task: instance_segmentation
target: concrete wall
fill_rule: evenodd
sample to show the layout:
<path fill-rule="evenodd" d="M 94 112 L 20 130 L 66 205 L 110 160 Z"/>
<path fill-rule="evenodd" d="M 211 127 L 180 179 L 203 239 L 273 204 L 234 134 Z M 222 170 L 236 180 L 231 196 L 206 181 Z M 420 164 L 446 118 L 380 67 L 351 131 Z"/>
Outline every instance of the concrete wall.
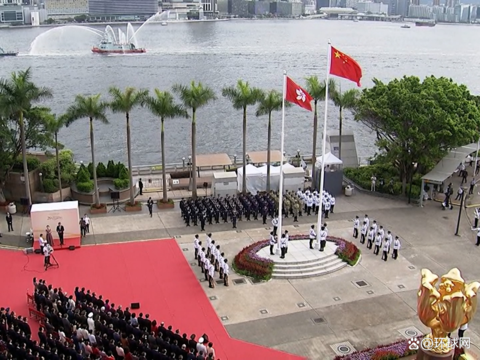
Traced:
<path fill-rule="evenodd" d="M 5 196 L 7 200 L 14 201 L 20 201 L 21 198 L 27 197 L 25 191 L 25 185 L 21 178 L 23 173 L 15 172 L 10 172 L 8 178 L 5 183 L 4 190 Z M 39 170 L 37 169 L 29 173 L 30 184 L 30 188 L 32 195 L 40 188 L 40 183 Z"/>

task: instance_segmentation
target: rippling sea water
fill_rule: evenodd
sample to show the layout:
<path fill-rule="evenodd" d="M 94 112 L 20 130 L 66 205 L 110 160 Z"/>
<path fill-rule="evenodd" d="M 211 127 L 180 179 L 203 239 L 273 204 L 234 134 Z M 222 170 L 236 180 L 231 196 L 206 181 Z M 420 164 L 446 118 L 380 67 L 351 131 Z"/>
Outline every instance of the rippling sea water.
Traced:
<path fill-rule="evenodd" d="M 242 79 L 259 88 L 281 90 L 283 69 L 299 84 L 304 84 L 304 77 L 315 74 L 325 78 L 327 39 L 331 40 L 333 45 L 356 59 L 363 68 L 363 87 L 371 86 L 373 77 L 386 81 L 406 75 L 427 76 L 432 74 L 449 77 L 468 86 L 473 93 L 480 93 L 480 85 L 475 76 L 480 73 L 478 31 L 476 26 L 439 25 L 433 28 L 418 28 L 404 29 L 394 23 L 311 20 L 237 20 L 239 21 L 170 24 L 166 26 L 147 24 L 137 35 L 138 45 L 147 48 L 147 54 L 120 56 L 102 56 L 91 54 L 90 49 L 99 39 L 95 32 L 77 28 L 54 28 L 0 29 L 0 48 L 20 51 L 20 57 L 0 59 L 0 77 L 8 76 L 11 72 L 32 67 L 34 79 L 38 84 L 52 88 L 55 97 L 48 105 L 59 115 L 72 103 L 76 94 L 106 94 L 110 86 L 168 90 L 175 83 L 187 84 L 193 80 L 205 82 L 217 92 L 218 99 L 198 112 L 197 138 L 198 153 L 226 152 L 230 154 L 241 154 L 241 113 L 232 109 L 230 103 L 221 96 L 221 89 Z M 132 114 L 133 163 L 138 165 L 160 163 L 160 122 L 144 109 L 136 109 Z M 95 124 L 97 161 L 117 160 L 126 161 L 125 121 L 123 115 L 110 114 L 110 125 Z M 311 154 L 312 114 L 297 107 L 287 109 L 285 147 L 287 154 L 295 154 L 298 148 L 304 154 Z M 190 126 L 188 119 L 174 119 L 166 123 L 166 156 L 168 162 L 181 162 L 181 158 L 189 156 Z M 60 141 L 75 152 L 76 160 L 89 161 L 88 120 L 82 119 L 60 133 Z M 251 107 L 248 122 L 248 150 L 266 150 L 267 117 L 256 118 Z M 359 156 L 371 156 L 374 152 L 374 139 L 366 128 L 354 121 L 347 111 L 345 128 L 355 130 Z M 273 148 L 280 148 L 280 113 L 274 115 L 274 131 Z M 329 129 L 338 129 L 338 110 L 329 105 Z M 353 83 L 341 80 L 342 89 L 353 87 Z M 32 52 L 29 46 L 39 34 Z M 103 30 L 105 26 L 97 26 L 96 30 Z M 321 131 L 318 144 L 321 150 Z M 320 114 L 323 120 L 323 103 Z"/>

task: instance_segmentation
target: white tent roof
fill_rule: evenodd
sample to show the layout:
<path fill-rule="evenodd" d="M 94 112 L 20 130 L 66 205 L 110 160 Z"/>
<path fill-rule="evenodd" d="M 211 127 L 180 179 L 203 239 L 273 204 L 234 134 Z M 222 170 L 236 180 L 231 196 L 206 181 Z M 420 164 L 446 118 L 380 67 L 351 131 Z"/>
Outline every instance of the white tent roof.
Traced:
<path fill-rule="evenodd" d="M 63 210 L 74 209 L 78 209 L 78 201 L 67 201 L 65 202 L 44 203 L 40 204 L 33 204 L 31 208 L 31 212 L 53 211 Z"/>
<path fill-rule="evenodd" d="M 453 174 L 461 162 L 465 160 L 466 156 L 477 151 L 477 143 L 473 143 L 468 145 L 457 148 L 451 151 L 427 174 L 421 178 L 426 182 L 440 184 L 442 183 Z"/>
<path fill-rule="evenodd" d="M 325 163 L 323 160 L 323 156 L 321 156 L 317 157 L 316 161 L 316 165 L 319 165 L 324 163 L 325 167 L 327 165 L 339 165 L 343 164 L 342 160 L 341 160 L 335 156 L 335 155 L 330 152 L 329 152 L 325 154 Z"/>

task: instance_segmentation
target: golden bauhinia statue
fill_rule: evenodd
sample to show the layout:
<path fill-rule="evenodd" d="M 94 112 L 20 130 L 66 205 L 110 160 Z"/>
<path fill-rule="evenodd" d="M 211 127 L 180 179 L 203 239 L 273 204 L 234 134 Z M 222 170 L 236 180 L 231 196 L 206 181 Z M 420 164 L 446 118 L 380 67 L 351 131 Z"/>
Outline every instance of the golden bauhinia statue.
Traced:
<path fill-rule="evenodd" d="M 431 329 L 431 334 L 426 335 L 422 342 L 422 348 L 435 354 L 447 354 L 452 351 L 452 343 L 447 335 L 453 332 L 465 324 L 469 323 L 473 317 L 477 309 L 477 293 L 480 286 L 480 282 L 474 282 L 466 284 L 458 269 L 454 268 L 444 275 L 440 277 L 440 282 L 437 287 L 439 277 L 427 269 L 422 269 L 421 274 L 421 284 L 418 292 L 417 309 L 418 315 L 423 324 Z"/>

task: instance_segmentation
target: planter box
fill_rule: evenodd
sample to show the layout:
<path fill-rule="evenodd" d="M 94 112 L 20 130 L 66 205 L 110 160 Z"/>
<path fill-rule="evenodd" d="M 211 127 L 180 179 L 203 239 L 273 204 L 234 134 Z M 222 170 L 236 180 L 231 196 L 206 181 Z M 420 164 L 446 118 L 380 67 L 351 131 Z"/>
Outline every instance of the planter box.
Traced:
<path fill-rule="evenodd" d="M 129 188 L 121 190 L 115 190 L 113 183 L 114 178 L 99 178 L 97 182 L 99 189 L 99 196 L 102 198 L 100 202 L 110 204 L 114 202 L 110 198 L 111 191 L 119 192 L 119 203 L 123 203 L 129 200 L 130 198 Z M 94 192 L 88 193 L 81 192 L 77 189 L 75 184 L 71 184 L 71 197 L 79 202 L 79 204 L 86 205 L 91 205 L 95 203 L 94 196 Z M 134 183 L 134 192 L 136 192 L 136 186 Z"/>
<path fill-rule="evenodd" d="M 104 207 L 98 208 L 90 208 L 90 214 L 100 214 L 107 213 L 107 208 L 105 205 Z"/>
<path fill-rule="evenodd" d="M 131 206 L 127 204 L 125 207 L 125 211 L 128 212 L 142 211 L 142 205 L 140 204 L 133 206 Z"/>
<path fill-rule="evenodd" d="M 62 193 L 63 199 L 60 198 L 60 191 L 54 192 L 56 193 L 51 193 L 35 192 L 33 195 L 33 201 L 36 203 L 58 202 L 62 202 L 64 198 L 71 197 L 71 187 L 67 187 L 62 189 Z"/>
<path fill-rule="evenodd" d="M 174 203 L 164 203 L 160 201 L 157 201 L 157 205 L 158 209 L 173 209 L 175 205 Z"/>

